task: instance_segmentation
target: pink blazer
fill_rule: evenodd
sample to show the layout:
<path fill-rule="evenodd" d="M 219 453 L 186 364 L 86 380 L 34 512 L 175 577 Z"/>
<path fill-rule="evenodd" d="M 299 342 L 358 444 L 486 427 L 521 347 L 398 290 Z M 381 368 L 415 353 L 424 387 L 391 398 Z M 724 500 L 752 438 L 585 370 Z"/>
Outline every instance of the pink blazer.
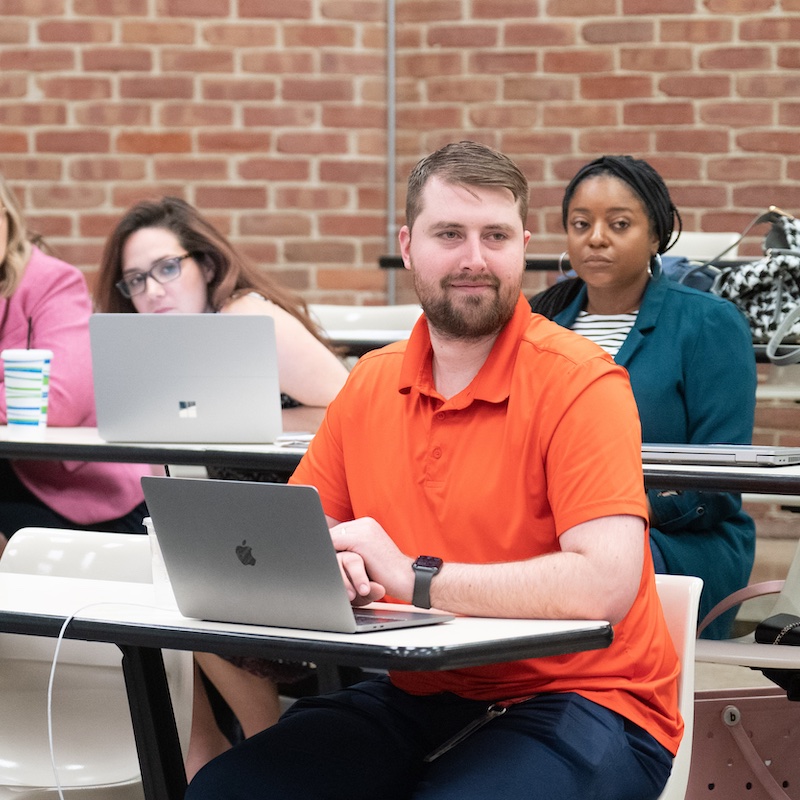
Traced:
<path fill-rule="evenodd" d="M 49 426 L 96 426 L 88 322 L 92 309 L 86 283 L 80 271 L 71 265 L 47 255 L 34 247 L 20 284 L 11 299 L 0 298 L 0 348 L 26 348 L 29 320 L 32 326 L 31 347 L 53 350 L 48 417 Z M 139 477 L 152 472 L 152 467 L 142 465 L 78 462 L 32 461 L 15 460 L 11 464 L 22 483 L 50 508 L 78 524 L 89 524 L 115 519 L 128 513 L 143 500 Z M 2 370 L 0 370 L 0 423 L 6 423 L 6 406 Z"/>

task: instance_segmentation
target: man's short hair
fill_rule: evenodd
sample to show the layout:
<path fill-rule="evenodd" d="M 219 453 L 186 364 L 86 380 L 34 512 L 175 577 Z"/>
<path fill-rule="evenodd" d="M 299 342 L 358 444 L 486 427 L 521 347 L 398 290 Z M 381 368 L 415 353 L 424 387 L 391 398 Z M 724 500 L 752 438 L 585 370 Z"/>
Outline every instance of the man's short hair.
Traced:
<path fill-rule="evenodd" d="M 410 230 L 422 209 L 422 192 L 428 180 L 435 175 L 447 183 L 466 187 L 475 186 L 492 186 L 509 189 L 517 203 L 523 227 L 527 224 L 529 191 L 527 179 L 516 164 L 505 155 L 485 145 L 471 141 L 461 141 L 448 144 L 419 161 L 409 176 L 406 200 L 406 223 Z"/>

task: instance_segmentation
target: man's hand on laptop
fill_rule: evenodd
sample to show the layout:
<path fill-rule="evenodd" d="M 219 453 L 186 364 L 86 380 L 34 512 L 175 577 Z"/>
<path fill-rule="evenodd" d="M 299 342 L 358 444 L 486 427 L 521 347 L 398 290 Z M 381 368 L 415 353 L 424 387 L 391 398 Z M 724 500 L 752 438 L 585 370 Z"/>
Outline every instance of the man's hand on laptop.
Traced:
<path fill-rule="evenodd" d="M 401 552 L 381 526 L 373 518 L 365 517 L 332 526 L 330 532 L 338 556 L 341 572 L 352 604 L 358 606 L 382 599 L 386 593 L 399 600 L 410 600 L 413 589 L 413 571 L 411 567 L 413 560 Z"/>

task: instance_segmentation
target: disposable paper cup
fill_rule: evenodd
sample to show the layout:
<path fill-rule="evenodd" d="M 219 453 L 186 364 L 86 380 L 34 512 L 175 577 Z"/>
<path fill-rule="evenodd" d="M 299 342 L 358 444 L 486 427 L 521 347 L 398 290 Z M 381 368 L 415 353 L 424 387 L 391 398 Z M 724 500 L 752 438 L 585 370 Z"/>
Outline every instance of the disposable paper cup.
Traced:
<path fill-rule="evenodd" d="M 152 572 L 155 601 L 155 605 L 160 608 L 173 610 L 177 609 L 177 605 L 156 533 L 150 517 L 144 517 L 143 523 L 147 531 L 150 544 Z"/>
<path fill-rule="evenodd" d="M 43 432 L 47 425 L 50 370 L 53 354 L 51 350 L 41 349 L 5 349 L 0 354 L 3 360 L 8 430 L 12 432 L 25 434 Z"/>

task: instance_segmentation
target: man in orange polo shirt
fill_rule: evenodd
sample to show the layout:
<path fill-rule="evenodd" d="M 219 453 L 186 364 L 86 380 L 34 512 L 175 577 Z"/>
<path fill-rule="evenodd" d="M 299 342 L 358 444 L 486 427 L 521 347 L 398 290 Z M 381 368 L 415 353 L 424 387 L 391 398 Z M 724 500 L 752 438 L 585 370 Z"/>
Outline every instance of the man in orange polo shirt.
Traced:
<path fill-rule="evenodd" d="M 385 597 L 460 614 L 503 617 L 608 619 L 614 624 L 614 640 L 609 649 L 442 672 L 392 673 L 324 697 L 298 701 L 279 724 L 216 759 L 192 781 L 187 799 L 317 798 L 442 800 L 560 798 L 657 799 L 666 781 L 683 729 L 677 706 L 677 661 L 657 599 L 647 534 L 638 415 L 625 372 L 594 344 L 531 313 L 521 291 L 526 244 L 528 183 L 512 160 L 480 144 L 460 141 L 424 158 L 410 175 L 401 250 L 425 313 L 408 340 L 369 354 L 355 366 L 292 480 L 318 487 L 352 601 L 361 604 Z"/>

